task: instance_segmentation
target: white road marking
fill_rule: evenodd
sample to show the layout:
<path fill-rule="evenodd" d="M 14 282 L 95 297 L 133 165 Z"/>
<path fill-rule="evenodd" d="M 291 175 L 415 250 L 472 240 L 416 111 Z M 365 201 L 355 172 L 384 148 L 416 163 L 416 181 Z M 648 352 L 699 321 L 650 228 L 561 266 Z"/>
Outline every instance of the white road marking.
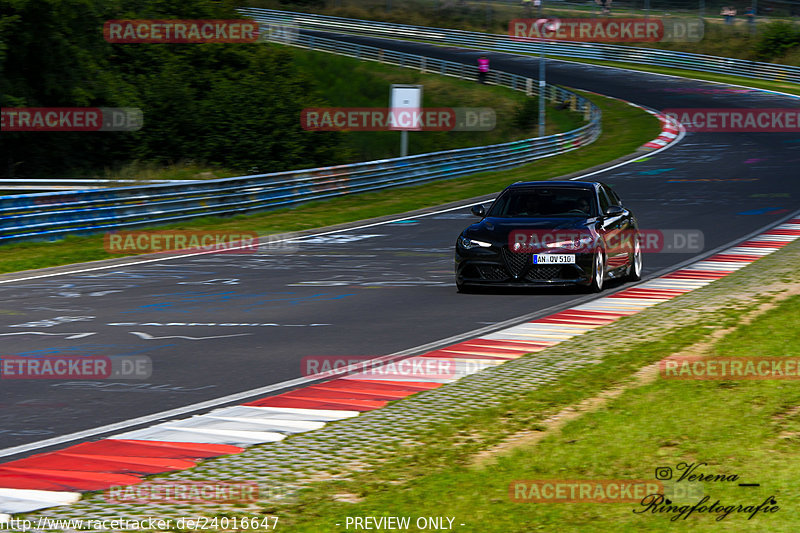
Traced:
<path fill-rule="evenodd" d="M 96 332 L 76 333 L 55 333 L 32 331 L 27 331 L 25 332 L 1 333 L 0 332 L 0 336 L 27 335 L 32 335 L 61 336 L 66 335 L 65 339 L 77 339 L 97 334 Z"/>
<path fill-rule="evenodd" d="M 144 332 L 132 332 L 134 331 L 128 333 L 130 333 L 141 338 L 145 340 L 178 339 L 195 340 L 202 340 L 222 338 L 243 336 L 252 335 L 252 333 L 245 333 L 226 335 L 213 336 L 201 337 L 179 336 L 168 336 L 156 337 Z"/>
<path fill-rule="evenodd" d="M 238 285 L 240 280 L 233 278 L 235 279 L 213 279 L 204 281 L 182 282 L 178 282 L 178 284 L 191 285 L 214 285 L 218 284 L 233 285 Z"/>

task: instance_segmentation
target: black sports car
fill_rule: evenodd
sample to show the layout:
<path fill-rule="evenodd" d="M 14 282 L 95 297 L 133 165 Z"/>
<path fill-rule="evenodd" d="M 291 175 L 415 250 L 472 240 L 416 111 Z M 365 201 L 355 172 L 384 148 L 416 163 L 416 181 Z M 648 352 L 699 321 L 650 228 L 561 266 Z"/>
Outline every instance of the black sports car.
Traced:
<path fill-rule="evenodd" d="M 466 228 L 458 238 L 455 248 L 455 272 L 457 286 L 460 292 L 471 286 L 552 286 L 581 285 L 594 292 L 601 291 L 606 279 L 626 278 L 630 280 L 641 280 L 642 255 L 636 219 L 610 187 L 598 182 L 548 181 L 544 182 L 518 182 L 506 188 L 494 201 L 487 212 L 482 205 L 474 206 L 471 212 L 483 220 Z"/>

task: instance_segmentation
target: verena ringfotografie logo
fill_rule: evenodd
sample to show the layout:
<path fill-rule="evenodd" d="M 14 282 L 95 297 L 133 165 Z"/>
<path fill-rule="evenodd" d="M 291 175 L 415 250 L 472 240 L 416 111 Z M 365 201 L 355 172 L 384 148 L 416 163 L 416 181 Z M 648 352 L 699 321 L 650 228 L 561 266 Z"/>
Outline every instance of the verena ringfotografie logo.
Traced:
<path fill-rule="evenodd" d="M 697 253 L 704 249 L 704 233 L 699 230 L 622 230 L 601 235 L 587 231 L 573 230 L 515 230 L 510 232 L 508 238 L 508 249 L 517 253 L 529 253 L 559 249 L 579 253 L 591 253 L 599 247 L 607 250 L 622 249 L 631 249 L 637 240 L 643 253 Z"/>
<path fill-rule="evenodd" d="M 673 108 L 664 110 L 665 114 L 681 123 L 688 132 L 783 132 L 796 133 L 800 132 L 800 109 L 772 108 L 751 109 L 731 108 Z"/>
<path fill-rule="evenodd" d="M 148 379 L 152 373 L 152 360 L 146 356 L 56 356 L 36 357 L 0 356 L 0 379 L 85 379 L 89 380 L 108 379 Z"/>
<path fill-rule="evenodd" d="M 704 25 L 702 19 L 683 19 L 671 18 L 667 19 L 639 18 L 572 18 L 560 19 L 552 17 L 535 19 L 512 19 L 509 23 L 509 35 L 513 40 L 520 41 L 555 40 L 587 42 L 697 42 L 703 39 Z"/>
<path fill-rule="evenodd" d="M 143 127 L 143 112 L 137 108 L 106 108 L 46 107 L 44 108 L 0 108 L 0 125 L 3 132 L 86 132 L 109 131 L 137 131 Z"/>
<path fill-rule="evenodd" d="M 301 113 L 301 128 L 310 131 L 386 131 L 398 129 L 406 129 L 422 131 L 488 131 L 494 129 L 496 122 L 496 116 L 493 108 L 405 108 L 401 109 L 377 108 L 306 108 Z"/>
<path fill-rule="evenodd" d="M 105 40 L 111 43 L 252 43 L 259 40 L 259 27 L 256 22 L 248 20 L 108 20 L 103 27 L 103 33 Z"/>
<path fill-rule="evenodd" d="M 149 481 L 141 484 L 128 486 L 114 486 L 104 492 L 106 502 L 118 504 L 151 504 L 156 503 L 183 504 L 196 503 L 201 504 L 238 503 L 252 503 L 259 500 L 259 486 L 257 482 L 189 481 L 174 482 L 170 481 Z"/>
<path fill-rule="evenodd" d="M 800 357 L 729 357 L 671 356 L 659 361 L 659 372 L 662 379 L 679 380 L 800 380 Z"/>
<path fill-rule="evenodd" d="M 587 502 L 594 503 L 639 502 L 648 495 L 663 494 L 664 489 L 661 481 L 645 480 L 568 480 L 520 480 L 511 482 L 509 486 L 509 497 L 513 502 L 522 503 L 528 502 L 535 503 L 564 503 Z"/>
<path fill-rule="evenodd" d="M 259 251 L 258 235 L 254 232 L 229 232 L 211 231 L 165 230 L 163 231 L 135 231 L 106 233 L 104 237 L 104 249 L 110 253 L 174 253 L 179 254 L 200 252 L 241 254 L 246 253 L 255 253 Z"/>

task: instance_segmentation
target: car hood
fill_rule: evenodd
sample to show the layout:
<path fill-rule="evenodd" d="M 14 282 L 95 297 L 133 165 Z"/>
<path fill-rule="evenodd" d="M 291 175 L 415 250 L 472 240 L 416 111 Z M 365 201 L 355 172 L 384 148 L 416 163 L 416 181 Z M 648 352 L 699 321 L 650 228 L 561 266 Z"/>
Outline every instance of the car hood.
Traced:
<path fill-rule="evenodd" d="M 468 227 L 464 232 L 467 237 L 488 239 L 494 241 L 506 241 L 510 232 L 516 230 L 567 230 L 571 229 L 578 230 L 594 227 L 597 218 L 568 217 L 548 218 L 506 218 L 488 217 Z"/>

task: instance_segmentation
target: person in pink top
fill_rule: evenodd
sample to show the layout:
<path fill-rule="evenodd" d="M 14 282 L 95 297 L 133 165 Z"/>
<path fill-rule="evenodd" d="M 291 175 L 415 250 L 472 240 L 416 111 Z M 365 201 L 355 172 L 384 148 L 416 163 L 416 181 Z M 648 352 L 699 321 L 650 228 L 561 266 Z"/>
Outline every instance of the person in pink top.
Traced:
<path fill-rule="evenodd" d="M 485 55 L 481 55 L 478 61 L 478 68 L 479 72 L 478 79 L 479 83 L 485 83 L 486 79 L 489 69 L 489 60 Z"/>

